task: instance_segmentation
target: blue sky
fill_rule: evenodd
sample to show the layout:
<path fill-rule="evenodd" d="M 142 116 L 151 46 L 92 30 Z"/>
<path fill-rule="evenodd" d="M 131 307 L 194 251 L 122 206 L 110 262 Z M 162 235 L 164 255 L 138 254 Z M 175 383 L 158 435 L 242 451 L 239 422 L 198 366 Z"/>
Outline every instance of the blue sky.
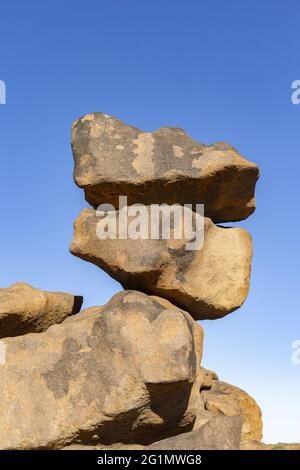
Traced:
<path fill-rule="evenodd" d="M 259 164 L 262 176 L 257 188 L 257 210 L 251 218 L 239 224 L 253 233 L 254 245 L 251 291 L 245 304 L 241 309 L 221 320 L 203 323 L 206 332 L 204 365 L 217 371 L 222 379 L 242 387 L 255 397 L 262 408 L 264 416 L 264 441 L 300 441 L 300 367 L 291 362 L 291 342 L 300 338 L 299 282 L 300 251 L 299 246 L 299 142 L 300 106 L 291 104 L 291 83 L 299 78 L 300 4 L 295 0 L 199 1 L 155 0 L 144 2 L 135 0 L 106 2 L 102 0 L 32 1 L 12 0 L 1 3 L 0 56 L 0 78 L 7 84 L 7 105 L 0 105 L 1 207 L 0 257 L 1 261 L 0 284 L 3 288 L 20 279 L 43 289 L 68 291 L 84 295 L 86 306 L 103 304 L 121 287 L 97 268 L 71 256 L 68 251 L 73 231 L 72 224 L 78 213 L 86 206 L 83 194 L 73 183 L 70 143 L 70 127 L 75 118 L 92 111 L 103 111 L 146 130 L 172 125 L 185 128 L 195 139 L 207 144 L 222 140 L 235 146 L 243 155 Z"/>

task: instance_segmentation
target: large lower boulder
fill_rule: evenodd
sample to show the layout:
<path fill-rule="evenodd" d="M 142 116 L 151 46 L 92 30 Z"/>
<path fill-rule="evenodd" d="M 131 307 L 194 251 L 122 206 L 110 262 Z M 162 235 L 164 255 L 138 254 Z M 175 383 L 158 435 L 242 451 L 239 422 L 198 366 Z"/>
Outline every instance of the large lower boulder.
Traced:
<path fill-rule="evenodd" d="M 201 386 L 200 366 L 203 337 L 202 329 L 188 314 L 165 301 L 134 291 L 126 291 L 115 295 L 108 304 L 98 310 L 94 308 L 59 325 L 52 326 L 45 332 L 1 340 L 0 347 L 5 354 L 0 366 L 0 449 L 57 449 L 72 445 L 108 445 L 116 443 L 147 445 L 157 440 L 192 429 L 199 407 L 199 390 Z"/>
<path fill-rule="evenodd" d="M 242 418 L 238 416 L 233 417 L 221 416 L 216 416 L 212 418 L 200 428 L 196 430 L 178 435 L 174 437 L 168 438 L 152 444 L 145 449 L 149 450 L 230 450 L 239 450 L 240 446 L 240 440 L 242 424 Z"/>
<path fill-rule="evenodd" d="M 32 332 L 42 332 L 54 324 L 60 323 L 68 316 L 78 313 L 82 305 L 83 299 L 81 296 L 75 296 L 67 293 L 55 292 L 49 292 L 37 289 L 25 283 L 19 282 L 7 288 L 0 288 L 0 338 L 23 335 Z"/>
<path fill-rule="evenodd" d="M 72 145 L 75 164 L 74 175 L 76 184 L 85 190 L 86 200 L 95 207 L 103 203 L 111 203 L 117 208 L 119 195 L 127 195 L 129 205 L 134 203 L 205 204 L 206 215 L 216 222 L 235 221 L 247 218 L 255 209 L 255 186 L 259 173 L 257 165 L 243 158 L 232 146 L 222 143 L 207 146 L 192 139 L 184 130 L 177 128 L 162 128 L 150 133 L 127 125 L 114 117 L 101 113 L 92 113 L 80 118 L 72 126 Z"/>
<path fill-rule="evenodd" d="M 158 441 L 153 443 L 148 446 L 143 446 L 135 444 L 128 445 L 120 444 L 114 444 L 108 447 L 99 445 L 92 446 L 74 445 L 70 445 L 61 450 L 117 450 L 121 451 L 132 450 L 195 450 L 239 450 L 240 446 L 241 431 L 243 419 L 238 416 L 232 417 L 220 416 L 214 416 L 205 423 L 202 427 L 192 431 L 179 434 L 175 436 Z M 176 463 L 178 457 L 174 456 L 172 461 Z M 200 463 L 198 458 L 197 462 Z"/>
<path fill-rule="evenodd" d="M 203 376 L 201 381 L 202 383 L 200 396 L 202 401 L 201 407 L 194 428 L 199 429 L 204 423 L 216 415 L 235 416 L 241 416 L 243 419 L 242 433 L 241 437 L 243 441 L 260 441 L 262 438 L 262 416 L 260 408 L 254 399 L 243 390 L 233 385 L 220 381 L 214 372 L 201 368 Z"/>
<path fill-rule="evenodd" d="M 105 223 L 110 224 L 114 215 L 121 234 L 124 224 L 123 213 L 128 209 L 124 208 L 122 210 L 110 213 L 110 222 L 98 217 L 98 212 L 91 209 L 84 209 L 74 223 L 74 237 L 70 250 L 75 255 L 98 266 L 122 284 L 125 289 L 134 289 L 166 298 L 175 304 L 191 313 L 195 319 L 214 319 L 223 317 L 241 306 L 248 294 L 252 253 L 252 242 L 248 232 L 240 228 L 225 228 L 217 226 L 209 219 L 198 215 L 196 221 L 203 219 L 203 232 L 204 244 L 195 249 L 189 249 L 195 233 L 176 239 L 172 236 L 168 239 L 148 237 L 134 239 L 129 236 L 125 239 L 102 237 Z M 129 215 L 126 221 L 129 232 L 134 218 Z M 152 209 L 147 207 L 148 215 L 151 220 Z M 148 226 L 150 232 L 151 221 Z"/>

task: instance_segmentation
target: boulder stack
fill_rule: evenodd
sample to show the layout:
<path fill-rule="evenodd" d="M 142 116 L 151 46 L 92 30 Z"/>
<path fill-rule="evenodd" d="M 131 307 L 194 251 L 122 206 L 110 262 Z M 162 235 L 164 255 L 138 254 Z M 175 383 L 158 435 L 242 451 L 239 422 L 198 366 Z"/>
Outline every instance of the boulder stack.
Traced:
<path fill-rule="evenodd" d="M 218 226 L 220 222 L 240 221 L 251 215 L 255 209 L 255 186 L 259 173 L 258 167 L 244 158 L 232 146 L 222 143 L 207 145 L 196 142 L 181 129 L 163 128 L 151 133 L 127 125 L 115 118 L 102 113 L 92 113 L 74 122 L 72 133 L 72 146 L 75 164 L 74 176 L 76 184 L 84 189 L 85 197 L 92 207 L 84 210 L 75 221 L 71 253 L 98 266 L 119 282 L 125 290 L 118 293 L 104 306 L 89 308 L 79 313 L 83 298 L 67 294 L 43 292 L 21 283 L 0 291 L 0 423 L 0 449 L 145 449 L 157 450 L 238 449 L 241 441 L 261 439 L 262 428 L 260 409 L 251 397 L 236 387 L 219 381 L 216 374 L 201 367 L 203 344 L 203 330 L 197 320 L 218 319 L 238 309 L 246 299 L 249 289 L 252 252 L 251 236 L 245 229 Z M 141 231 L 141 225 L 153 216 L 152 207 L 165 205 L 187 208 L 192 230 L 187 232 L 174 217 L 169 219 L 169 237 L 162 236 L 161 229 L 153 236 L 152 223 Z M 103 217 L 112 220 L 119 231 L 114 237 L 103 223 Z M 134 236 L 130 236 L 127 225 L 132 222 L 136 225 Z M 137 220 L 130 211 L 132 207 L 141 211 Z M 204 213 L 199 213 L 198 205 L 204 205 Z M 126 205 L 120 203 L 125 197 Z"/>
<path fill-rule="evenodd" d="M 194 429 L 202 427 L 204 423 L 208 421 L 215 415 L 234 416 L 240 415 L 243 419 L 241 433 L 241 439 L 243 442 L 254 441 L 260 441 L 262 438 L 262 420 L 261 411 L 255 400 L 244 391 L 237 387 L 227 383 L 220 381 L 216 373 L 205 369 L 201 368 L 203 376 L 201 380 L 202 384 L 200 394 L 202 400 L 201 404 L 201 408 L 197 416 Z"/>

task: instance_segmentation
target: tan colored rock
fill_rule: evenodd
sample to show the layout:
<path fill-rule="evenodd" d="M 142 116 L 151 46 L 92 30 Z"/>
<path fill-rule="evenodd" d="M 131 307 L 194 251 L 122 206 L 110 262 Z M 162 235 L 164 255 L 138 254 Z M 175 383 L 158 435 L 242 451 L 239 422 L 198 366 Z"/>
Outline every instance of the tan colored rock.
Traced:
<path fill-rule="evenodd" d="M 230 417 L 220 415 L 214 416 L 206 422 L 202 427 L 192 431 L 179 434 L 153 443 L 148 446 L 143 446 L 136 444 L 124 444 L 116 443 L 109 446 L 97 445 L 93 446 L 83 445 L 71 445 L 63 448 L 62 450 L 117 450 L 121 451 L 144 450 L 194 450 L 240 450 L 240 444 L 243 418 L 238 416 Z"/>
<path fill-rule="evenodd" d="M 98 306 L 94 306 L 88 308 L 81 311 L 76 315 L 70 316 L 66 318 L 63 322 L 64 325 L 68 323 L 75 322 L 76 322 L 90 318 L 98 317 L 104 307 Z"/>
<path fill-rule="evenodd" d="M 18 282 L 8 288 L 0 288 L 0 338 L 12 336 L 17 336 L 32 332 L 42 332 L 54 324 L 61 323 L 64 319 L 70 315 L 76 314 L 80 310 L 83 300 L 82 296 L 75 296 L 67 293 L 42 291 L 22 282 Z"/>
<path fill-rule="evenodd" d="M 217 373 L 211 370 L 201 367 L 202 381 L 202 386 L 201 390 L 209 390 L 212 388 L 214 381 L 220 380 L 217 374 Z"/>
<path fill-rule="evenodd" d="M 224 228 L 216 226 L 209 218 L 204 218 L 204 244 L 202 248 L 197 250 L 186 249 L 192 239 L 183 237 L 179 240 L 145 239 L 99 239 L 97 232 L 100 219 L 94 209 L 85 209 L 76 220 L 74 226 L 74 238 L 70 248 L 71 253 L 98 266 L 122 284 L 125 289 L 134 289 L 163 297 L 189 312 L 196 319 L 214 319 L 223 317 L 241 306 L 247 296 L 249 288 L 252 251 L 252 244 L 250 235 L 242 228 Z M 121 211 L 116 211 L 118 225 Z M 150 207 L 146 208 L 150 216 Z M 131 220 L 129 216 L 128 225 Z"/>
<path fill-rule="evenodd" d="M 203 376 L 202 375 L 201 397 L 203 401 L 203 408 L 200 409 L 195 425 L 195 429 L 200 427 L 215 415 L 236 416 L 243 416 L 242 436 L 242 440 L 249 441 L 260 441 L 262 438 L 262 428 L 263 428 L 261 411 L 255 400 L 251 397 L 243 390 L 237 387 L 221 381 L 217 379 L 217 375 L 211 371 L 201 368 Z"/>
<path fill-rule="evenodd" d="M 217 143 L 209 146 L 195 142 L 184 130 L 177 128 L 162 128 L 150 133 L 127 125 L 114 117 L 101 113 L 93 113 L 80 118 L 74 122 L 72 130 L 72 145 L 75 164 L 74 177 L 78 186 L 84 189 L 86 200 L 95 207 L 103 203 L 111 203 L 118 209 L 118 195 L 127 195 L 129 204 L 138 203 L 146 204 L 153 203 L 205 204 L 205 215 L 216 222 L 235 221 L 247 218 L 255 209 L 255 185 L 259 175 L 258 167 L 253 163 L 245 159 L 231 146 L 224 143 Z"/>
<path fill-rule="evenodd" d="M 53 326 L 45 332 L 1 340 L 0 345 L 5 354 L 0 365 L 0 449 L 58 449 L 73 445 L 110 445 L 115 443 L 147 445 L 152 442 L 178 433 L 191 430 L 200 404 L 199 390 L 201 386 L 199 367 L 202 353 L 203 332 L 201 327 L 185 312 L 169 304 L 169 309 L 163 302 L 136 291 L 126 291 L 115 295 L 97 314 L 95 309 L 77 319 Z"/>
<path fill-rule="evenodd" d="M 230 450 L 239 450 L 242 424 L 242 418 L 238 416 L 233 417 L 221 416 L 214 416 L 200 428 L 187 433 L 182 434 L 156 442 L 145 448 L 148 450 Z"/>
<path fill-rule="evenodd" d="M 273 445 L 269 445 L 264 443 L 260 441 L 254 440 L 242 440 L 240 444 L 240 450 L 276 450 L 274 449 L 273 449 Z"/>

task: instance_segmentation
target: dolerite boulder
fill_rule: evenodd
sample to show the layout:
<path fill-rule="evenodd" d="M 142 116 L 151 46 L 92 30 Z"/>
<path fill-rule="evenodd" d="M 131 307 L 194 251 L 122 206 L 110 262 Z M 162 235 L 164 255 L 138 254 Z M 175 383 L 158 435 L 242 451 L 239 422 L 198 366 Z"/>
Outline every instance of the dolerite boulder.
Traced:
<path fill-rule="evenodd" d="M 80 310 L 83 300 L 82 296 L 75 296 L 67 293 L 55 292 L 49 292 L 37 289 L 25 283 L 19 282 L 7 288 L 0 288 L 0 338 L 12 336 L 17 336 L 32 332 L 42 332 L 54 324 L 61 323 L 64 319 L 70 315 L 76 314 Z"/>
<path fill-rule="evenodd" d="M 235 417 L 218 416 L 212 418 L 200 428 L 191 432 L 184 433 L 177 436 L 165 439 L 146 447 L 147 450 L 231 450 L 239 450 L 242 422 L 242 418 L 237 416 Z"/>
<path fill-rule="evenodd" d="M 146 445 L 163 438 L 191 430 L 199 407 L 200 372 L 199 368 L 202 351 L 202 328 L 185 312 L 173 306 L 168 302 L 133 291 L 126 291 L 115 295 L 108 304 L 96 312 L 95 308 L 60 325 L 54 325 L 45 332 L 1 340 L 1 349 L 6 352 L 0 366 L 0 449 L 57 449 L 75 444 L 90 445 L 118 443 L 134 443 Z"/>
<path fill-rule="evenodd" d="M 85 209 L 79 216 L 75 222 L 74 238 L 70 249 L 73 254 L 100 267 L 122 284 L 125 289 L 134 289 L 163 297 L 189 312 L 196 319 L 214 319 L 222 317 L 240 307 L 248 294 L 249 286 L 252 251 L 252 244 L 250 235 L 242 228 L 224 228 L 217 226 L 208 218 L 204 218 L 204 244 L 202 249 L 192 250 L 186 248 L 191 240 L 184 237 L 178 240 L 170 239 L 104 239 L 99 238 L 99 218 L 93 209 Z M 121 211 L 116 211 L 117 219 Z"/>
<path fill-rule="evenodd" d="M 94 113 L 85 116 L 74 122 L 72 130 L 72 146 L 75 163 L 74 178 L 78 186 L 84 189 L 87 202 L 96 207 L 103 203 L 109 203 L 118 208 L 118 195 L 127 195 L 129 204 L 138 203 L 146 204 L 153 203 L 205 204 L 205 215 L 217 222 L 236 221 L 247 218 L 255 209 L 255 186 L 259 173 L 258 166 L 244 159 L 232 146 L 222 143 L 207 146 L 196 142 L 181 129 L 175 128 L 162 128 L 151 133 L 127 125 L 115 118 L 102 113 Z"/>
<path fill-rule="evenodd" d="M 243 419 L 237 416 L 229 417 L 220 415 L 211 417 L 201 428 L 192 431 L 179 434 L 175 436 L 158 441 L 153 443 L 148 446 L 143 446 L 135 444 L 128 445 L 119 444 L 106 447 L 99 445 L 92 446 L 74 445 L 70 445 L 61 450 L 118 450 L 123 452 L 129 450 L 194 450 L 239 450 L 240 446 L 241 431 Z M 173 458 L 175 464 L 177 457 L 180 459 L 180 455 Z M 190 463 L 192 458 L 191 456 Z"/>
<path fill-rule="evenodd" d="M 261 411 L 255 400 L 251 397 L 243 390 L 233 385 L 220 381 L 214 372 L 201 368 L 203 376 L 200 396 L 202 400 L 201 409 L 196 420 L 194 428 L 196 429 L 200 427 L 213 416 L 217 415 L 234 416 L 241 416 L 243 419 L 242 433 L 241 437 L 243 441 L 262 440 L 262 422 Z"/>

